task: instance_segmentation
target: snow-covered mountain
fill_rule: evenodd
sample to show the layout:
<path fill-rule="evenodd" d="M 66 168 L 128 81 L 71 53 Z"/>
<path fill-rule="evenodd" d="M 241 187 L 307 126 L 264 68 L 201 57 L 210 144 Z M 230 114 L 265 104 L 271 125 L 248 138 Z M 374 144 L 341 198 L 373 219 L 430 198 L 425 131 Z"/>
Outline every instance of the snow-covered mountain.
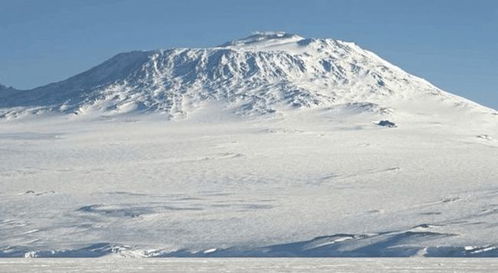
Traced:
<path fill-rule="evenodd" d="M 361 105 L 369 109 L 386 109 L 400 100 L 412 99 L 425 96 L 437 96 L 442 100 L 448 100 L 456 104 L 473 104 L 468 101 L 445 93 L 424 80 L 411 75 L 352 43 L 329 39 L 312 39 L 285 33 L 259 33 L 246 38 L 229 42 L 217 47 L 207 48 L 182 48 L 148 51 L 136 51 L 119 54 L 94 68 L 63 81 L 25 91 L 7 93 L 0 103 L 4 117 L 14 117 L 29 113 L 59 112 L 81 114 L 93 113 L 110 115 L 134 112 L 156 112 L 165 113 L 172 117 L 189 115 L 200 103 L 212 101 L 219 103 L 227 110 L 244 115 L 273 113 L 290 108 L 301 108 L 322 107 L 345 104 Z"/>
<path fill-rule="evenodd" d="M 260 33 L 212 48 L 141 51 L 120 54 L 92 69 L 63 81 L 24 91 L 0 86 L 0 257 L 95 257 L 107 255 L 150 257 L 183 256 L 210 257 L 243 256 L 498 256 L 498 156 L 498 112 L 441 90 L 424 80 L 409 74 L 354 44 L 330 39 L 308 39 L 285 33 Z"/>

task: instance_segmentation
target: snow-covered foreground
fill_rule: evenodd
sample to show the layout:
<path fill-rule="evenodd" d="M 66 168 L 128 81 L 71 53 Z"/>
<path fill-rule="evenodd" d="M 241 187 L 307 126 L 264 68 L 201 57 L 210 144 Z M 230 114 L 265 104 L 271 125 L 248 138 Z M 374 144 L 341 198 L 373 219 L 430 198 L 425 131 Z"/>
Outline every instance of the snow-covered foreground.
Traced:
<path fill-rule="evenodd" d="M 423 107 L 415 103 L 399 106 L 395 119 L 397 129 L 375 125 L 380 117 L 377 113 L 357 112 L 340 108 L 291 111 L 279 115 L 244 118 L 226 114 L 215 107 L 200 109 L 187 119 L 168 121 L 156 115 L 131 115 L 117 118 L 61 116 L 0 122 L 0 257 L 95 257 L 109 255 L 149 257 L 170 256 L 498 256 L 498 174 L 496 114 L 490 112 L 460 111 L 452 106 L 438 107 L 437 116 L 425 100 Z"/>
<path fill-rule="evenodd" d="M 354 273 L 397 273 L 402 272 L 419 273 L 469 273 L 494 272 L 498 266 L 498 259 L 377 259 L 340 259 L 336 258 L 308 259 L 289 258 L 277 259 L 217 259 L 210 259 L 85 259 L 0 259 L 0 272 L 11 273 L 23 272 L 52 273 L 65 273 L 76 272 L 80 273 L 93 272 L 134 272 L 155 273 L 180 272 L 184 273 L 197 272 L 256 273 L 265 272 L 269 273 L 278 272 L 282 273 L 291 272 L 308 272 L 312 273 L 329 272 Z"/>

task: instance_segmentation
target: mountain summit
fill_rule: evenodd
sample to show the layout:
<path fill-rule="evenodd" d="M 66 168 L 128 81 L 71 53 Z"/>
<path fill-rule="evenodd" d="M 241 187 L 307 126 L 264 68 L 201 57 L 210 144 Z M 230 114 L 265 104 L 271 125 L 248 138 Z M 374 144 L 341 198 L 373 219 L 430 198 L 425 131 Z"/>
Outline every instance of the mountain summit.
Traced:
<path fill-rule="evenodd" d="M 300 36 L 295 34 L 291 34 L 283 32 L 258 32 L 250 36 L 244 38 L 231 41 L 223 44 L 219 47 L 231 47 L 229 46 L 238 47 L 250 47 L 267 48 L 273 46 L 291 43 L 295 43 L 296 42 L 305 39 Z"/>
<path fill-rule="evenodd" d="M 282 32 L 263 32 L 210 48 L 180 48 L 122 53 L 87 71 L 65 80 L 30 90 L 4 93 L 5 98 L 0 103 L 0 115 L 4 117 L 16 117 L 28 114 L 39 114 L 48 112 L 71 113 L 80 115 L 91 114 L 115 115 L 139 112 L 155 112 L 164 113 L 171 117 L 184 117 L 203 103 L 215 102 L 228 111 L 243 115 L 258 115 L 303 108 L 328 107 L 340 105 L 367 106 L 368 110 L 391 108 L 401 101 L 413 99 L 420 101 L 430 97 L 455 104 L 486 109 L 464 99 L 446 93 L 424 80 L 409 74 L 372 53 L 352 43 L 329 39 L 312 39 Z"/>

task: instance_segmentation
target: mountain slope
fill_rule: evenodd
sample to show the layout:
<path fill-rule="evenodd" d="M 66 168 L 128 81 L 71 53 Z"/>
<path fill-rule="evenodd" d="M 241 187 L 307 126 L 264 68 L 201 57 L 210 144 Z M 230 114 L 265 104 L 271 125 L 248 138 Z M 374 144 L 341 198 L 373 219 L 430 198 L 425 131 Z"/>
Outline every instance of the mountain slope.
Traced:
<path fill-rule="evenodd" d="M 12 87 L 10 87 L 0 84 L 0 98 L 4 98 L 12 96 L 14 94 L 20 90 L 18 90 Z"/>
<path fill-rule="evenodd" d="M 306 39 L 296 35 L 283 33 L 263 33 L 226 43 L 218 47 L 198 49 L 174 49 L 150 51 L 141 51 L 119 54 L 98 66 L 66 80 L 30 90 L 13 94 L 0 103 L 5 116 L 17 116 L 25 112 L 32 113 L 55 112 L 83 114 L 92 113 L 111 115 L 135 112 L 158 112 L 174 116 L 184 116 L 205 101 L 215 101 L 222 104 L 225 109 L 244 115 L 272 113 L 283 109 L 321 107 L 358 102 L 381 103 L 388 107 L 400 100 L 428 96 L 437 96 L 442 100 L 448 100 L 452 103 L 477 106 L 466 100 L 449 95 L 421 79 L 413 76 L 392 65 L 370 52 L 350 43 L 329 39 Z"/>

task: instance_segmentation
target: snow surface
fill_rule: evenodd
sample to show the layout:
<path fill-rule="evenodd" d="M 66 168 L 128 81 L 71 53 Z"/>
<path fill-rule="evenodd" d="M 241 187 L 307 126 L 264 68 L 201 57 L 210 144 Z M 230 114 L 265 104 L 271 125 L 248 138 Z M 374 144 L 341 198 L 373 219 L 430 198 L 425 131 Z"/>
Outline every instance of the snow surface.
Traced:
<path fill-rule="evenodd" d="M 15 273 L 19 272 L 26 273 L 32 272 L 41 273 L 65 273 L 76 272 L 80 273 L 93 272 L 138 272 L 155 273 L 180 272 L 184 273 L 197 272 L 254 273 L 266 272 L 270 273 L 277 272 L 281 273 L 290 272 L 309 272 L 314 273 L 327 272 L 356 273 L 391 273 L 408 272 L 417 273 L 421 272 L 434 273 L 466 273 L 470 272 L 477 273 L 489 273 L 498 268 L 498 261 L 494 259 L 380 259 L 301 259 L 297 258 L 289 259 L 220 259 L 213 258 L 209 259 L 84 259 L 4 259 L 0 260 L 0 272 Z"/>
<path fill-rule="evenodd" d="M 14 90 L 0 101 L 0 257 L 98 257 L 107 255 L 142 257 L 191 256 L 200 257 L 260 256 L 498 256 L 498 139 L 498 115 L 496 111 L 442 91 L 423 80 L 407 73 L 353 44 L 329 39 L 308 39 L 286 33 L 261 33 L 214 48 L 200 49 L 174 49 L 120 54 L 93 69 L 61 82 L 25 91 Z M 383 119 L 397 124 L 392 128 L 378 125 Z"/>

